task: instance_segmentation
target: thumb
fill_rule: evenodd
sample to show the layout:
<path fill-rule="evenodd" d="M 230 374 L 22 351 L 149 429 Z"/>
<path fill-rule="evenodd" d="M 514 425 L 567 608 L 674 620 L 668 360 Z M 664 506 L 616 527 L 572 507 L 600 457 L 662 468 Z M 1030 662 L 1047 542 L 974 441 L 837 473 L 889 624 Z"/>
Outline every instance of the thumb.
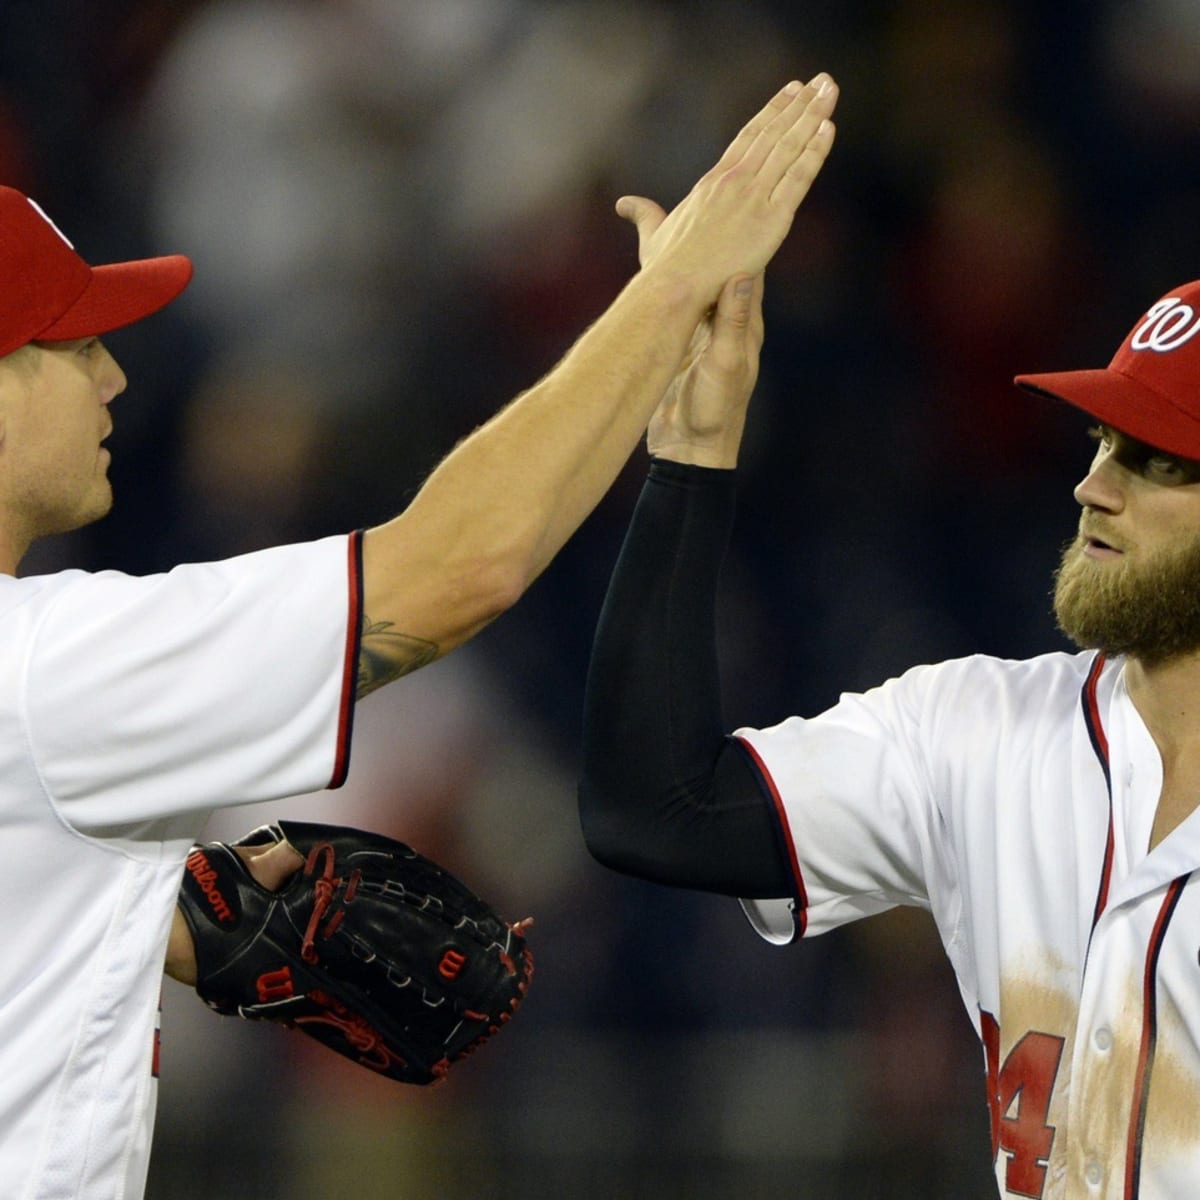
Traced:
<path fill-rule="evenodd" d="M 639 260 L 644 265 L 647 260 L 648 243 L 667 216 L 665 211 L 654 201 L 644 197 L 631 195 L 621 197 L 616 204 L 616 211 L 619 216 L 635 225 L 638 234 Z"/>
<path fill-rule="evenodd" d="M 732 277 L 722 289 L 712 319 L 710 341 L 715 361 L 729 367 L 756 357 L 761 342 L 763 275 L 752 276 L 743 274 Z"/>
<path fill-rule="evenodd" d="M 751 324 L 757 297 L 761 292 L 760 277 L 743 274 L 734 276 L 727 281 L 719 296 L 713 320 L 715 334 L 723 332 L 730 336 L 741 337 Z"/>

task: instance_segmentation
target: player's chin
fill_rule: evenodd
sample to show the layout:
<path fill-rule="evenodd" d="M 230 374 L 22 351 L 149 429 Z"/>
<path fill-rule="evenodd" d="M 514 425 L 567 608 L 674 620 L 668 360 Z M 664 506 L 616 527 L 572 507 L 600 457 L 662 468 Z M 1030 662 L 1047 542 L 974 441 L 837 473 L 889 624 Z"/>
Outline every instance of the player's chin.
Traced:
<path fill-rule="evenodd" d="M 114 494 L 112 484 L 107 475 L 107 464 L 104 464 L 84 503 L 85 515 L 88 522 L 96 520 L 108 514 L 112 509 L 114 502 Z"/>
<path fill-rule="evenodd" d="M 70 515 L 65 518 L 60 527 L 53 532 L 68 533 L 96 522 L 108 515 L 114 504 L 114 498 L 112 486 L 106 476 L 101 476 L 89 490 L 87 495 Z"/>

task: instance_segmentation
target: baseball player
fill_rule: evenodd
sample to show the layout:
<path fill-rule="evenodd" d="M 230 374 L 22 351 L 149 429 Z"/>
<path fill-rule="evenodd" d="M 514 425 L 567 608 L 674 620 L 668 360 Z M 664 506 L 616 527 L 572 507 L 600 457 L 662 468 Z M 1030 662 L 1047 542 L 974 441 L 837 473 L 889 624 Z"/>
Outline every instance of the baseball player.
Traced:
<path fill-rule="evenodd" d="M 1107 368 L 1017 377 L 1020 388 L 1068 402 L 1094 417 L 1095 458 L 1075 493 L 1081 520 L 1055 578 L 1058 624 L 1080 649 L 1016 662 L 981 656 L 917 667 L 864 694 L 846 694 L 827 712 L 724 735 L 714 628 L 714 592 L 732 518 L 738 446 L 762 334 L 759 316 L 742 327 L 714 317 L 710 374 L 690 389 L 674 388 L 649 425 L 652 463 L 600 618 L 587 690 L 580 808 L 587 844 L 601 863 L 648 880 L 738 896 L 755 929 L 779 945 L 903 904 L 931 910 L 983 1049 L 997 1189 L 1003 1197 L 1186 1200 L 1200 1190 L 1200 773 L 1200 281 L 1171 290 L 1140 316 Z M 638 222 L 643 254 L 653 255 L 656 215 L 649 209 Z"/>
<path fill-rule="evenodd" d="M 10 920 L 0 967 L 0 1190 L 22 1200 L 115 1200 L 143 1195 L 155 1103 L 156 1019 L 160 981 L 186 856 L 212 809 L 335 787 L 346 777 L 354 699 L 439 657 L 473 635 L 520 596 L 600 498 L 632 450 L 709 308 L 744 311 L 750 303 L 736 282 L 762 271 L 777 249 L 833 142 L 834 84 L 825 74 L 784 87 L 740 132 L 716 164 L 661 224 L 662 247 L 554 370 L 454 449 L 402 514 L 378 528 L 137 579 L 110 571 L 17 578 L 18 563 L 33 540 L 100 518 L 113 502 L 107 475 L 112 406 L 127 380 L 98 336 L 150 314 L 184 290 L 193 266 L 180 256 L 91 268 L 35 202 L 0 187 L 0 727 L 0 901 Z M 244 850 L 267 881 L 280 882 L 292 868 L 267 844 Z M 173 970 L 193 972 L 186 937 L 172 943 Z M 305 949 L 332 933 L 316 912 Z M 195 871 L 202 901 L 215 901 L 206 872 Z"/>

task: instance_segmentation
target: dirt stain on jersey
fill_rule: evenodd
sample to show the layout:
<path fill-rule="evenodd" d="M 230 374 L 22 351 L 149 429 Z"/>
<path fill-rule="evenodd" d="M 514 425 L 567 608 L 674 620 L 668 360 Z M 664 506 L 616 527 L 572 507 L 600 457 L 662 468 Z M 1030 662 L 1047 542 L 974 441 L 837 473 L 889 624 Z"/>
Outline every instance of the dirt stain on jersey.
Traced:
<path fill-rule="evenodd" d="M 1047 1195 L 1055 1194 L 1055 1186 L 1065 1176 L 1080 1180 L 1090 1163 L 1099 1162 L 1110 1172 L 1124 1164 L 1133 1114 L 1138 1067 L 1142 1052 L 1144 1006 L 1141 980 L 1130 973 L 1115 1011 L 1103 1013 L 1095 1024 L 1079 1030 L 1079 1004 L 1072 986 L 1057 986 L 1057 980 L 1070 978 L 1061 964 L 1047 964 L 1048 969 L 1026 977 L 1004 979 L 1001 995 L 1001 1063 L 1031 1030 L 1065 1039 L 1046 1121 L 1055 1131 L 1049 1163 Z M 1158 996 L 1158 1034 L 1153 1057 L 1142 1153 L 1161 1160 L 1200 1141 L 1200 1127 L 1195 1118 L 1196 1097 L 1200 1094 L 1200 1079 L 1188 1063 L 1195 1055 L 1186 1018 L 1168 996 Z"/>
<path fill-rule="evenodd" d="M 1074 974 L 1066 964 L 1048 957 L 1042 970 L 1019 976 L 1006 976 L 1001 985 L 1001 1011 L 997 1015 L 1001 1030 L 1000 1063 L 1005 1063 L 1015 1047 L 1031 1032 L 1063 1038 L 1064 1043 L 1044 1123 L 1055 1129 L 1048 1165 L 1048 1180 L 1057 1180 L 1065 1173 L 1070 1142 L 1068 1114 L 1073 1085 L 1071 1075 L 1078 1006 L 1072 978 Z M 1010 1111 L 1001 1115 L 1014 1118 L 1019 1115 L 1030 1121 L 1031 1114 Z M 1021 1102 L 1023 1095 L 1017 1095 L 1014 1105 Z"/>
<path fill-rule="evenodd" d="M 1200 1126 L 1196 1118 L 1197 1098 L 1200 1094 L 1200 1079 L 1191 1065 L 1170 1048 L 1180 1046 L 1188 1048 L 1190 1061 L 1195 1062 L 1196 1054 L 1193 1044 L 1194 1032 L 1188 1021 L 1170 998 L 1160 996 L 1158 1010 L 1158 1034 L 1151 1078 L 1146 1125 L 1147 1149 L 1162 1157 L 1182 1147 L 1195 1147 L 1200 1140 Z"/>

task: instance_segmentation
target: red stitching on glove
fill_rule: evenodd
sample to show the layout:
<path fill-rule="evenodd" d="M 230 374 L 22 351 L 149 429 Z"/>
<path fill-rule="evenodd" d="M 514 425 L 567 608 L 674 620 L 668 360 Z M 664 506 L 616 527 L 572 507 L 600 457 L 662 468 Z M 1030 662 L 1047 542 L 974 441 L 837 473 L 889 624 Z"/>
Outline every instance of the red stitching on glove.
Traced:
<path fill-rule="evenodd" d="M 314 846 L 307 857 L 303 870 L 305 875 L 311 876 L 315 870 L 318 857 L 323 855 L 325 859 L 322 876 L 314 880 L 314 906 L 304 933 L 301 948 L 301 958 L 311 965 L 318 961 L 315 943 L 317 927 L 332 901 L 339 880 L 334 880 L 335 850 L 330 842 L 321 842 Z"/>
<path fill-rule="evenodd" d="M 510 975 L 517 975 L 517 968 L 512 958 L 503 947 L 498 953 L 501 963 Z M 523 937 L 527 929 L 534 923 L 532 918 L 526 918 L 508 926 L 513 932 Z M 525 958 L 529 958 L 528 951 Z M 525 991 L 524 984 L 521 991 Z"/>
<path fill-rule="evenodd" d="M 307 998 L 324 1008 L 324 1013 L 295 1018 L 294 1025 L 327 1024 L 338 1030 L 354 1048 L 360 1052 L 359 1062 L 374 1070 L 385 1072 L 395 1065 L 406 1065 L 406 1061 L 391 1050 L 378 1032 L 362 1017 L 349 1011 L 345 1006 L 328 994 L 320 991 L 312 991 Z M 367 1058 L 366 1054 L 375 1054 L 375 1060 Z"/>

